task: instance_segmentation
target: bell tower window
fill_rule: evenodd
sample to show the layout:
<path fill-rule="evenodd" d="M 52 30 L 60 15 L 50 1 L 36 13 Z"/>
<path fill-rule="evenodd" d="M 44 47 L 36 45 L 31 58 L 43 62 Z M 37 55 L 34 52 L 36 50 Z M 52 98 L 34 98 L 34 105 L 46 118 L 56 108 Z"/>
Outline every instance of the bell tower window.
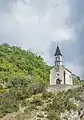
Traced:
<path fill-rule="evenodd" d="M 62 55 L 58 46 L 57 44 L 57 48 L 54 56 L 55 56 L 55 66 L 63 64 L 62 63 Z"/>

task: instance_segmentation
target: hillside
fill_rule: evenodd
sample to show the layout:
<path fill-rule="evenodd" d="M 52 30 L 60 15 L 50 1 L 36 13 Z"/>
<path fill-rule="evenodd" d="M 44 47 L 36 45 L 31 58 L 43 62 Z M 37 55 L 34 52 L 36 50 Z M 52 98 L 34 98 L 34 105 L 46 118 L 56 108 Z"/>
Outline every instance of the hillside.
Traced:
<path fill-rule="evenodd" d="M 49 83 L 49 71 L 51 67 L 46 64 L 41 56 L 37 56 L 36 54 L 31 52 L 32 51 L 26 51 L 18 47 L 7 45 L 9 44 L 2 44 L 4 45 L 0 45 L 0 118 L 4 116 L 9 113 L 15 112 L 19 110 L 19 103 L 25 99 L 29 98 L 30 97 L 34 94 L 42 93 L 45 89 L 45 85 L 46 87 Z"/>
<path fill-rule="evenodd" d="M 79 117 L 83 118 L 84 117 L 80 115 L 79 112 L 84 111 L 84 89 L 83 87 L 72 90 L 68 90 L 67 92 L 60 92 L 56 94 L 49 93 L 45 91 L 43 93 L 30 96 L 26 96 L 26 98 L 20 99 L 18 97 L 14 96 L 14 91 L 12 91 L 12 95 L 11 92 L 5 93 L 3 94 L 2 99 L 0 97 L 0 102 L 5 103 L 0 106 L 0 111 L 1 111 L 0 115 L 1 119 L 0 120 L 79 120 Z M 3 99 L 6 94 L 7 96 L 7 98 L 3 100 Z M 16 93 L 18 93 L 17 90 Z M 14 100 L 11 99 L 13 98 Z M 11 95 L 9 95 L 10 93 Z M 3 102 L 4 101 L 6 102 Z"/>
<path fill-rule="evenodd" d="M 0 82 L 5 82 L 15 79 L 24 79 L 29 81 L 30 82 L 34 82 L 40 84 L 40 83 L 45 84 L 47 84 L 49 81 L 49 71 L 50 67 L 44 62 L 43 58 L 40 57 L 42 56 L 37 56 L 37 55 L 29 51 L 22 50 L 21 48 L 13 46 L 14 47 L 7 45 L 9 44 L 2 44 L 4 45 L 0 45 Z"/>
<path fill-rule="evenodd" d="M 41 56 L 38 56 L 30 51 L 26 51 L 18 47 L 12 46 L 5 44 L 1 45 L 0 46 L 0 120 L 46 120 L 63 120 L 63 118 L 61 119 L 60 117 L 62 113 L 66 118 L 66 111 L 70 116 L 71 112 L 70 114 L 71 111 L 74 112 L 81 109 L 81 106 L 79 105 L 80 101 L 83 107 L 84 100 L 84 86 L 80 88 L 78 88 L 74 90 L 69 90 L 66 92 L 61 92 L 54 94 L 51 93 L 46 91 L 45 88 L 49 83 L 49 70 L 52 68 L 46 64 Z M 64 119 L 65 120 L 68 118 Z M 79 100 L 79 104 L 78 102 Z"/>

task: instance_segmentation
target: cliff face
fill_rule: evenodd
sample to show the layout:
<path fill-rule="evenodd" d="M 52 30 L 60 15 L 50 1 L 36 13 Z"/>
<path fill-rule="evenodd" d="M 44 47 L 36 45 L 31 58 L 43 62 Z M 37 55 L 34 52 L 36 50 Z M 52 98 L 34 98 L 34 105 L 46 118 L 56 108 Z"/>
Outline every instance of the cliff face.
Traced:
<path fill-rule="evenodd" d="M 71 89 L 70 91 L 70 89 L 65 92 L 64 91 L 56 93 L 46 92 L 46 91 L 40 94 L 32 95 L 31 97 L 24 99 L 20 101 L 19 101 L 18 105 L 19 103 L 19 110 L 18 108 L 17 112 L 13 112 L 9 114 L 8 114 L 3 118 L 0 120 L 12 120 L 10 119 L 16 120 L 20 119 L 21 120 L 36 120 L 34 119 L 43 120 L 67 120 L 65 119 L 70 120 L 79 120 L 83 118 L 84 104 L 84 87 L 80 87 L 80 88 Z"/>

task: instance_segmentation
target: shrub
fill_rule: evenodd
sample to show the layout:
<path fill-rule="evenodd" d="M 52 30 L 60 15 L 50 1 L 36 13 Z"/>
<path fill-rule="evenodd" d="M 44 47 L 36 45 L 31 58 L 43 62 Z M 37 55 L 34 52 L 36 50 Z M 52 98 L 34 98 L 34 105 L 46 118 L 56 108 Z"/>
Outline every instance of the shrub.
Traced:
<path fill-rule="evenodd" d="M 18 100 L 23 100 L 27 98 L 31 97 L 31 93 L 29 92 L 27 88 L 12 88 L 8 91 L 12 94 L 14 94 L 15 98 Z"/>
<path fill-rule="evenodd" d="M 1 117 L 4 113 L 4 117 L 7 113 L 17 112 L 19 109 L 19 103 L 16 99 L 13 93 L 12 95 L 8 90 L 8 92 L 3 92 L 5 93 L 1 94 L 0 99 L 0 115 Z"/>
<path fill-rule="evenodd" d="M 44 118 L 43 114 L 41 113 L 40 112 L 37 116 L 37 117 Z"/>
<path fill-rule="evenodd" d="M 35 110 L 33 109 L 37 110 L 36 106 L 37 108 L 36 104 L 31 104 L 29 109 L 31 110 Z"/>
<path fill-rule="evenodd" d="M 3 100 L 1 101 L 2 105 L 0 106 L 1 112 L 2 113 L 8 113 L 17 112 L 19 109 L 17 102 L 13 100 L 9 99 L 5 100 Z"/>
<path fill-rule="evenodd" d="M 71 102 L 69 102 L 67 106 L 67 110 L 69 110 L 70 112 L 71 109 L 75 111 L 76 109 L 77 111 L 77 105 Z"/>
<path fill-rule="evenodd" d="M 7 114 L 3 112 L 1 110 L 0 113 L 0 118 L 2 118 Z"/>
<path fill-rule="evenodd" d="M 28 105 L 25 109 L 24 112 L 27 114 L 34 110 L 37 110 L 36 106 L 37 108 L 36 104 L 32 104 Z"/>
<path fill-rule="evenodd" d="M 0 90 L 3 90 L 3 87 L 0 83 Z"/>
<path fill-rule="evenodd" d="M 6 91 L 4 89 L 2 90 L 0 90 L 0 94 L 2 94 Z"/>
<path fill-rule="evenodd" d="M 27 107 L 24 109 L 24 113 L 28 114 L 30 112 L 29 107 Z"/>
<path fill-rule="evenodd" d="M 45 90 L 45 86 L 44 85 L 32 84 L 29 86 L 29 92 L 31 92 L 31 94 L 36 95 L 34 94 L 43 93 Z"/>
<path fill-rule="evenodd" d="M 37 104 L 35 105 L 40 106 L 44 103 L 43 102 L 40 97 L 35 96 L 34 98 L 33 96 L 33 101 L 32 99 L 31 104 Z"/>
<path fill-rule="evenodd" d="M 59 113 L 54 111 L 55 110 L 50 110 L 48 115 L 48 119 L 51 120 L 60 120 L 60 114 Z"/>
<path fill-rule="evenodd" d="M 28 106 L 27 105 L 26 99 L 24 99 L 21 104 L 22 107 Z"/>
<path fill-rule="evenodd" d="M 48 91 L 44 92 L 42 95 L 42 98 L 46 100 L 46 99 L 54 97 L 52 96 L 54 95 L 50 92 L 46 92 Z"/>

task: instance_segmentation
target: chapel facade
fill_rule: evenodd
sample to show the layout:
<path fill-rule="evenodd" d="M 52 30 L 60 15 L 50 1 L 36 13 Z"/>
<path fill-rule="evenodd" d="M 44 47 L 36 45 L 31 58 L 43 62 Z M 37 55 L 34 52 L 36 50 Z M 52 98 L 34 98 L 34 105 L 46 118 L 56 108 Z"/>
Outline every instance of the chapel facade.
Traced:
<path fill-rule="evenodd" d="M 69 85 L 73 85 L 72 74 L 73 73 L 62 64 L 62 57 L 63 59 L 62 52 L 61 54 L 58 44 L 56 50 L 56 51 L 54 55 L 55 59 L 54 63 L 54 67 L 50 70 L 50 85 L 55 85 L 60 84 L 64 85 L 63 84 Z"/>

